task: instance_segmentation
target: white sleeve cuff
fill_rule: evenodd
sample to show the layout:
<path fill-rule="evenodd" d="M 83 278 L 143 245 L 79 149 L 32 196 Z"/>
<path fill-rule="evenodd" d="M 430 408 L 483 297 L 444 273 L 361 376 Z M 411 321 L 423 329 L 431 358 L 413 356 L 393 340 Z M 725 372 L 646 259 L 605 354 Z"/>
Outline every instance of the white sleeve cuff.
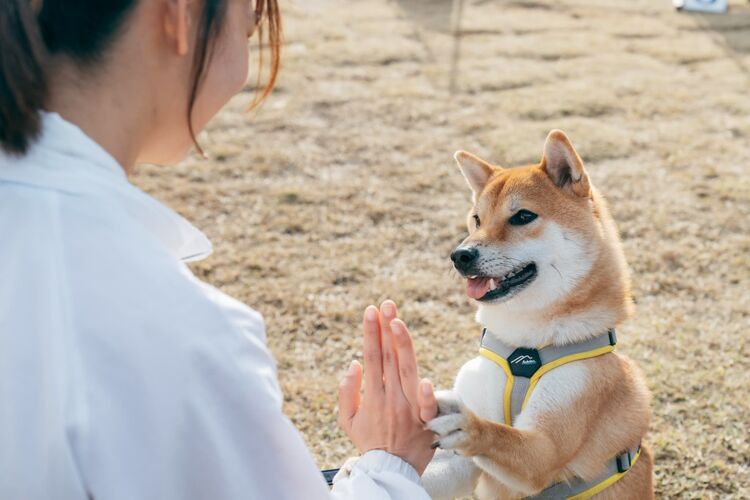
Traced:
<path fill-rule="evenodd" d="M 404 477 L 417 484 L 421 485 L 421 480 L 419 475 L 413 467 L 401 458 L 385 451 L 381 450 L 371 450 L 362 455 L 356 463 L 354 468 L 370 476 L 383 472 L 391 472 L 396 473 Z"/>

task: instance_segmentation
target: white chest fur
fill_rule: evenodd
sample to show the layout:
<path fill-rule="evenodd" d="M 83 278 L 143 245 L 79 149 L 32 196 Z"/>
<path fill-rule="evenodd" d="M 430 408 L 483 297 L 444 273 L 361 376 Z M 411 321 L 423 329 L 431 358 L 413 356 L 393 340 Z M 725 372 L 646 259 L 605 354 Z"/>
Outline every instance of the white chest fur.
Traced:
<path fill-rule="evenodd" d="M 461 367 L 454 383 L 454 390 L 464 404 L 479 417 L 496 422 L 503 422 L 504 406 L 503 396 L 507 378 L 505 372 L 496 363 L 482 356 L 479 356 L 470 360 Z"/>
<path fill-rule="evenodd" d="M 455 382 L 454 391 L 463 403 L 479 417 L 498 423 L 504 423 L 504 399 L 505 387 L 508 381 L 505 371 L 493 361 L 482 356 L 478 356 L 464 364 L 461 368 Z M 541 415 L 571 405 L 585 389 L 589 376 L 585 363 L 573 362 L 556 368 L 542 376 L 533 391 L 525 408 L 513 420 L 515 428 L 533 428 Z M 475 466 L 512 490 L 522 494 L 527 486 L 520 483 L 510 474 L 485 457 L 477 456 L 472 458 Z M 467 478 L 473 476 L 465 474 Z"/>
<path fill-rule="evenodd" d="M 508 380 L 502 368 L 492 361 L 479 355 L 462 366 L 455 381 L 454 390 L 466 406 L 480 417 L 496 422 L 504 422 L 504 391 Z M 540 378 L 524 410 L 514 418 L 514 426 L 521 428 L 532 427 L 540 414 L 573 404 L 575 400 L 585 389 L 589 376 L 585 363 L 573 362 L 553 369 Z"/>

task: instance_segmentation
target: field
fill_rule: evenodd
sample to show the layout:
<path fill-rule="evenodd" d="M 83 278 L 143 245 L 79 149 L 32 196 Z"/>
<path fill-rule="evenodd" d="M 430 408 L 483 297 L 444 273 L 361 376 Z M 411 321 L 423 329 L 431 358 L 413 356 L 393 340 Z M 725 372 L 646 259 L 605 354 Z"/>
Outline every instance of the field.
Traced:
<path fill-rule="evenodd" d="M 360 315 L 365 306 L 388 297 L 397 301 L 414 334 L 422 373 L 441 387 L 449 386 L 459 366 L 476 351 L 480 331 L 459 277 L 452 272 L 448 255 L 464 235 L 469 193 L 451 158 L 456 149 L 467 149 L 504 166 L 538 161 L 546 133 L 552 128 L 563 128 L 576 144 L 596 185 L 605 193 L 620 227 L 634 282 L 636 315 L 619 328 L 620 350 L 640 362 L 653 392 L 654 417 L 648 440 L 655 450 L 657 494 L 665 498 L 750 498 L 750 4 L 735 0 L 730 16 L 675 13 L 669 0 L 466 0 L 458 28 L 450 0 L 298 0 L 283 2 L 287 40 L 279 86 L 260 111 L 245 113 L 253 88 L 238 96 L 200 137 L 210 159 L 193 156 L 176 168 L 142 167 L 133 181 L 195 222 L 215 242 L 214 256 L 194 266 L 196 274 L 261 311 L 267 320 L 269 344 L 277 358 L 287 413 L 302 432 L 321 468 L 338 465 L 354 451 L 335 423 L 336 384 L 349 360 L 360 355 Z"/>

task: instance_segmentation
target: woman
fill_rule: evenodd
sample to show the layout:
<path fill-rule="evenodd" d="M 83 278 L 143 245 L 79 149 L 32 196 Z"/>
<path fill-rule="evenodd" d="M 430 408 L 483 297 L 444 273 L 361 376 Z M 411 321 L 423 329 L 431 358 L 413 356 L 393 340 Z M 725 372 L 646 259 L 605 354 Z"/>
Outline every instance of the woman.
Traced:
<path fill-rule="evenodd" d="M 281 412 L 281 394 L 259 314 L 196 279 L 183 262 L 206 256 L 212 248 L 204 235 L 181 217 L 128 183 L 127 176 L 138 162 L 173 163 L 185 155 L 199 130 L 246 83 L 249 34 L 266 30 L 271 54 L 271 79 L 261 96 L 268 94 L 278 67 L 280 16 L 275 0 L 147 0 L 4 0 L 0 6 L 0 235 L 0 499 L 323 499 L 331 495 L 297 431 Z M 359 396 L 363 367 L 353 362 L 339 389 L 340 424 L 363 455 L 333 489 L 333 498 L 426 499 L 418 476 L 432 457 L 431 437 L 422 424 L 437 411 L 430 383 L 419 383 L 411 339 L 392 302 L 385 302 L 380 309 L 368 307 L 364 322 L 364 354 L 367 370 L 363 400 Z"/>

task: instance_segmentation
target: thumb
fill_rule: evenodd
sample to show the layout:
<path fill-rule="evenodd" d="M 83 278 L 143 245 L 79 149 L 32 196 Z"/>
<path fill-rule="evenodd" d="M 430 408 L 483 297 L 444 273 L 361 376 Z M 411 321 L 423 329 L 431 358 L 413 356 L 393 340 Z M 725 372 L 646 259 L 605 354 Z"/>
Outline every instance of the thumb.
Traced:
<path fill-rule="evenodd" d="M 360 390 L 362 379 L 362 368 L 359 361 L 352 361 L 347 372 L 339 385 L 339 399 L 338 422 L 342 429 L 348 433 L 351 428 L 351 422 L 359 409 L 360 401 Z"/>
<path fill-rule="evenodd" d="M 437 400 L 436 399 L 433 386 L 429 379 L 424 379 L 419 383 L 418 398 L 418 402 L 420 414 L 420 419 L 424 422 L 428 422 L 437 416 L 438 410 Z"/>

